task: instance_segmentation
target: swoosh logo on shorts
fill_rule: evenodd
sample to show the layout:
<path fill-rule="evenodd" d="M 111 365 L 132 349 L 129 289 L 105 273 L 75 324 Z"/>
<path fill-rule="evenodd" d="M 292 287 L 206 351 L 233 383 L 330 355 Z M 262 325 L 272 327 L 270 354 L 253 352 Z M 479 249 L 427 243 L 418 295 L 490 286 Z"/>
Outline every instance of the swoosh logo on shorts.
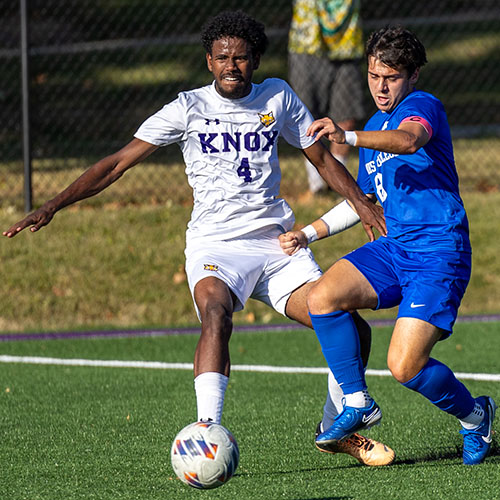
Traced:
<path fill-rule="evenodd" d="M 411 308 L 416 308 L 423 307 L 427 304 L 415 304 L 413 301 L 410 305 Z"/>

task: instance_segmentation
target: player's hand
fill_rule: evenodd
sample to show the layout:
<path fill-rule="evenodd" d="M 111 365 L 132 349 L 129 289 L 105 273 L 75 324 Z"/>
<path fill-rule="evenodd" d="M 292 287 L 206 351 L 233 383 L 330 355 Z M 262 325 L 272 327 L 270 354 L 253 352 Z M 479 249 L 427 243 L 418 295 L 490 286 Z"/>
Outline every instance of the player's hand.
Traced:
<path fill-rule="evenodd" d="M 3 235 L 9 238 L 11 238 L 15 236 L 25 228 L 30 227 L 30 232 L 36 232 L 42 227 L 48 224 L 52 219 L 54 215 L 54 212 L 44 205 L 37 210 L 30 214 L 20 221 L 13 225 L 7 230 L 3 232 Z"/>
<path fill-rule="evenodd" d="M 345 131 L 334 122 L 334 121 L 327 117 L 321 119 L 315 120 L 309 127 L 307 131 L 307 136 L 314 136 L 316 133 L 315 141 L 317 141 L 324 137 L 330 141 L 336 143 L 341 144 L 345 144 Z"/>
<path fill-rule="evenodd" d="M 373 231 L 373 227 L 379 232 L 381 236 L 387 236 L 387 229 L 383 209 L 382 207 L 371 202 L 367 198 L 367 202 L 356 204 L 355 207 L 370 241 L 375 241 L 375 236 Z"/>
<path fill-rule="evenodd" d="M 291 231 L 279 235 L 279 239 L 280 245 L 283 251 L 288 255 L 292 255 L 297 252 L 301 248 L 306 248 L 308 245 L 307 237 L 305 235 L 302 231 Z"/>

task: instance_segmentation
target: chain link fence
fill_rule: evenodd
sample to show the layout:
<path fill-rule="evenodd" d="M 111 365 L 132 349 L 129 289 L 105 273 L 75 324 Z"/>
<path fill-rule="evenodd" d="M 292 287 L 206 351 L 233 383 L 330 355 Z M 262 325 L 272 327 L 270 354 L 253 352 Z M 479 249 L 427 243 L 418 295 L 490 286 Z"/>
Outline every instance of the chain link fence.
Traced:
<path fill-rule="evenodd" d="M 197 87 L 211 82 L 199 36 L 200 28 L 209 17 L 222 10 L 241 8 L 265 24 L 271 44 L 255 77 L 256 82 L 273 75 L 287 80 L 287 42 L 292 10 L 292 0 L 210 0 L 29 0 L 0 0 L 0 121 L 0 191 L 2 206 L 26 207 L 25 195 L 31 188 L 34 204 L 38 205 L 61 190 L 90 164 L 126 144 L 142 121 L 176 96 L 179 91 Z M 409 2 L 405 0 L 362 0 L 362 14 L 365 34 L 387 24 L 400 23 L 415 31 L 427 48 L 429 62 L 422 71 L 419 86 L 437 95 L 445 104 L 454 136 L 456 157 L 463 190 L 497 190 L 500 186 L 500 5 L 497 0 L 440 0 L 436 2 Z M 178 148 L 172 146 L 158 151 L 143 165 L 137 167 L 99 199 L 119 194 L 121 202 L 187 202 L 191 194 L 183 177 L 182 161 Z M 293 163 L 302 182 L 295 189 L 308 190 L 301 162 Z M 32 174 L 26 179 L 27 165 L 31 165 Z M 283 155 L 297 154 L 283 147 Z M 30 158 L 26 157 L 27 143 L 31 146 Z M 26 41 L 23 60 L 23 33 Z"/>

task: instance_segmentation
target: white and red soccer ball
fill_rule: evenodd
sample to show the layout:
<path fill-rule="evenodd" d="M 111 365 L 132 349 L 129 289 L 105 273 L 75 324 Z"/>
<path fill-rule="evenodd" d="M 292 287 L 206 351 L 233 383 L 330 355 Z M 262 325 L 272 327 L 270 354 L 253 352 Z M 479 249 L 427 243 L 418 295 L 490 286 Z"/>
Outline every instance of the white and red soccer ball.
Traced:
<path fill-rule="evenodd" d="M 186 484 L 195 488 L 204 489 L 216 488 L 228 482 L 235 472 L 239 461 L 239 451 L 237 443 L 232 434 L 222 425 L 211 422 L 195 422 L 184 427 L 175 437 L 171 450 L 171 460 L 172 466 L 178 478 Z"/>

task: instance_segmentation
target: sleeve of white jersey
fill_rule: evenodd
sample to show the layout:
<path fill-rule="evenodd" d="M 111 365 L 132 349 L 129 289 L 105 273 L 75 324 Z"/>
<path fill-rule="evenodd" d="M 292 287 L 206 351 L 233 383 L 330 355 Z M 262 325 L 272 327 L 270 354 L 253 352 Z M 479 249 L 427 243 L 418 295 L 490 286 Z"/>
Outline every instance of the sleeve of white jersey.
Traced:
<path fill-rule="evenodd" d="M 186 138 L 186 108 L 181 94 L 177 99 L 166 105 L 152 116 L 145 120 L 134 135 L 137 138 L 154 145 L 159 146 L 163 146 L 180 142 Z"/>
<path fill-rule="evenodd" d="M 282 130 L 282 137 L 291 145 L 300 149 L 304 149 L 310 146 L 314 143 L 314 137 L 308 137 L 306 134 L 308 128 L 313 121 L 312 115 L 300 99 L 291 88 L 288 84 L 284 82 L 284 92 L 286 115 L 285 124 Z"/>

